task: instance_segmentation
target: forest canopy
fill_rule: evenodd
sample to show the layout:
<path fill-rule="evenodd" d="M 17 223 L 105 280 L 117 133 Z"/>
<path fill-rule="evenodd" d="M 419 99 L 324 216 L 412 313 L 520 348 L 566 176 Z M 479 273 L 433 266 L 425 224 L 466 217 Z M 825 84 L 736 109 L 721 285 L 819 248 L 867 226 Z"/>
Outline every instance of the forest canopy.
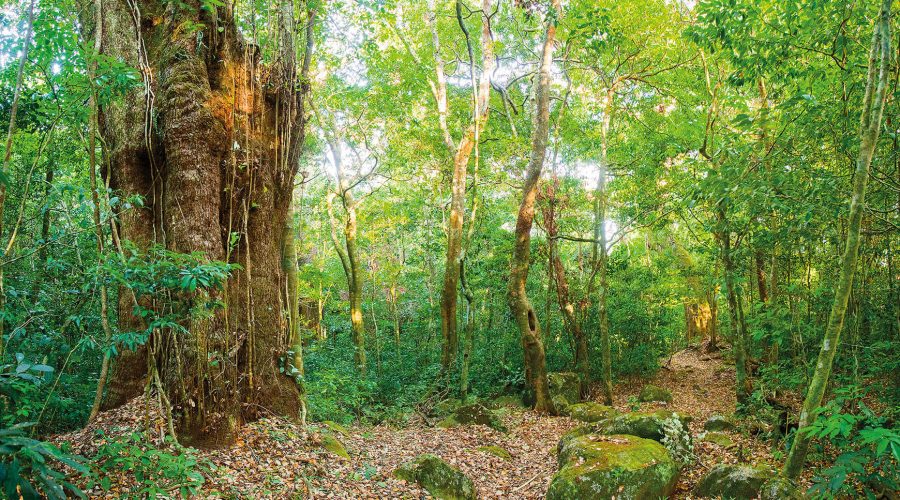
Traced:
<path fill-rule="evenodd" d="M 887 0 L 0 0 L 0 123 L 5 125 L 0 172 L 0 489 L 6 497 L 421 498 L 895 498 L 900 488 L 900 149 L 896 6 Z"/>

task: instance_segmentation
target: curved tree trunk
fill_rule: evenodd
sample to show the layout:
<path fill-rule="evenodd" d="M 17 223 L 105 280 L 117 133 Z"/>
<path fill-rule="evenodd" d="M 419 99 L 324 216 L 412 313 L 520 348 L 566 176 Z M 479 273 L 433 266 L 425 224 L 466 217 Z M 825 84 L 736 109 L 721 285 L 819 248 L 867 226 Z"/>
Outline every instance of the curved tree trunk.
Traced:
<path fill-rule="evenodd" d="M 550 397 L 547 376 L 545 354 L 539 321 L 527 295 L 526 284 L 530 266 L 531 244 L 531 231 L 533 224 L 538 184 L 545 159 L 549 133 L 550 74 L 552 65 L 556 31 L 556 24 L 561 13 L 560 0 L 552 0 L 552 10 L 549 14 L 539 71 L 535 85 L 535 110 L 531 157 L 527 168 L 522 197 L 518 212 L 515 230 L 515 239 L 508 290 L 508 298 L 513 315 L 520 331 L 524 355 L 526 382 L 533 394 L 535 411 L 556 413 Z"/>
<path fill-rule="evenodd" d="M 125 196 L 144 196 L 144 208 L 119 214 L 122 238 L 134 241 L 140 249 L 154 243 L 179 252 L 202 252 L 209 260 L 227 260 L 241 265 L 218 297 L 226 306 L 211 316 L 191 319 L 186 336 L 160 331 L 167 339 L 155 362 L 172 406 L 178 432 L 189 444 L 214 445 L 229 442 L 240 423 L 266 412 L 295 416 L 300 407 L 299 392 L 292 379 L 280 373 L 281 358 L 290 343 L 282 298 L 286 278 L 279 261 L 304 131 L 304 97 L 309 87 L 304 77 L 309 64 L 309 43 L 302 68 L 298 71 L 293 41 L 293 4 L 288 0 L 279 3 L 279 63 L 268 69 L 261 65 L 254 45 L 246 42 L 236 28 L 232 1 L 214 9 L 196 0 L 187 2 L 106 0 L 100 17 L 85 12 L 86 36 L 102 26 L 101 54 L 122 60 L 141 70 L 145 86 L 101 107 L 101 131 L 109 158 L 111 187 Z M 117 404 L 137 392 L 147 371 L 146 352 L 121 355 L 114 373 L 112 398 Z M 138 329 L 140 322 L 131 316 L 131 299 L 120 293 L 120 330 Z"/>

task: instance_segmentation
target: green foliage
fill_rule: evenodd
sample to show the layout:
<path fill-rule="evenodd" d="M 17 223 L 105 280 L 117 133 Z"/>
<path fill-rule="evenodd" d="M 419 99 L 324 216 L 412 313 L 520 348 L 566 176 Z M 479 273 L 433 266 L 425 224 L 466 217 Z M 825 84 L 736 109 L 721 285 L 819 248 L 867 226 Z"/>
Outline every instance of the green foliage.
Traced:
<path fill-rule="evenodd" d="M 25 423 L 6 428 L 0 427 L 0 489 L 7 498 L 22 498 L 35 499 L 44 497 L 54 500 L 64 500 L 68 497 L 66 492 L 81 498 L 85 497 L 84 493 L 74 485 L 67 481 L 67 474 L 60 470 L 63 466 L 70 468 L 73 473 L 86 475 L 89 471 L 81 458 L 64 452 L 54 445 L 28 437 L 25 431 L 34 424 Z"/>
<path fill-rule="evenodd" d="M 876 414 L 864 401 L 865 391 L 853 385 L 836 391 L 835 397 L 819 410 L 818 417 L 810 426 L 799 431 L 808 433 L 820 442 L 829 444 L 829 450 L 837 455 L 832 465 L 818 472 L 810 492 L 817 497 L 826 498 L 846 495 L 853 496 L 861 487 L 868 498 L 875 498 L 878 491 L 897 491 L 900 487 L 900 435 L 892 417 Z"/>
<path fill-rule="evenodd" d="M 204 473 L 210 471 L 212 465 L 196 456 L 196 449 L 179 446 L 167 439 L 165 448 L 159 448 L 147 441 L 146 436 L 137 432 L 109 439 L 101 446 L 93 458 L 92 467 L 99 480 L 98 484 L 105 492 L 110 490 L 112 476 L 125 473 L 134 480 L 129 490 L 117 493 L 127 498 L 141 499 L 146 498 L 170 498 L 175 495 L 185 498 L 196 496 L 200 491 L 205 481 Z M 100 432 L 98 437 L 102 439 L 106 437 Z"/>

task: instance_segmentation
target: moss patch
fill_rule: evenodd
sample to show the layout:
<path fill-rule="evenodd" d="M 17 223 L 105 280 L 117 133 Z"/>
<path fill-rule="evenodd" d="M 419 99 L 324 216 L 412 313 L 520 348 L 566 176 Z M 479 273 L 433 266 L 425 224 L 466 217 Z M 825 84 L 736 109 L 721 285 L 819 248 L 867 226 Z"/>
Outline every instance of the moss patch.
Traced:
<path fill-rule="evenodd" d="M 704 424 L 704 429 L 708 431 L 729 431 L 735 429 L 735 425 L 733 421 L 721 415 L 712 415 Z"/>
<path fill-rule="evenodd" d="M 417 483 L 430 494 L 436 498 L 447 500 L 476 500 L 475 488 L 473 482 L 459 470 L 451 466 L 435 455 L 429 454 L 418 455 L 414 461 L 403 464 L 394 471 L 394 476 L 405 481 Z"/>
<path fill-rule="evenodd" d="M 678 418 L 685 427 L 691 418 L 668 410 L 657 410 L 650 412 L 635 412 L 619 414 L 610 419 L 598 423 L 596 430 L 603 434 L 625 434 L 661 441 L 664 435 L 664 421 L 673 418 Z"/>
<path fill-rule="evenodd" d="M 510 453 L 505 449 L 499 446 L 493 445 L 488 445 L 477 448 L 478 451 L 496 456 L 505 460 L 510 460 L 512 457 Z"/>
<path fill-rule="evenodd" d="M 631 498 L 638 499 L 667 497 L 673 492 L 678 475 L 678 467 L 666 449 L 655 441 L 628 435 L 605 436 L 594 434 L 586 434 L 581 436 L 565 438 L 560 442 L 559 461 L 562 469 L 552 477 L 546 498 L 552 500 L 595 498 Z"/>
<path fill-rule="evenodd" d="M 450 427 L 457 425 L 469 425 L 473 424 L 484 425 L 504 433 L 507 429 L 497 414 L 493 411 L 488 409 L 482 405 L 477 403 L 475 404 L 460 406 L 453 412 L 452 416 L 439 423 L 438 426 Z"/>
<path fill-rule="evenodd" d="M 727 434 L 720 432 L 705 432 L 700 437 L 700 441 L 712 443 L 721 446 L 725 448 L 730 448 L 734 446 L 734 442 Z"/>
<path fill-rule="evenodd" d="M 774 472 L 767 468 L 742 465 L 717 465 L 707 473 L 694 489 L 694 494 L 703 497 L 719 497 L 737 500 L 747 500 L 757 498 L 764 483 L 774 477 Z"/>
<path fill-rule="evenodd" d="M 552 400 L 556 396 L 563 396 L 568 403 L 576 402 L 580 401 L 580 378 L 576 373 L 570 372 L 555 372 L 548 374 L 549 391 Z"/>
<path fill-rule="evenodd" d="M 672 402 L 672 393 L 666 389 L 652 385 L 646 385 L 641 391 L 638 398 L 640 402 L 664 402 L 668 403 Z"/>
<path fill-rule="evenodd" d="M 567 413 L 573 419 L 588 423 L 594 423 L 608 420 L 615 416 L 617 412 L 612 407 L 592 402 L 585 402 L 567 406 Z"/>
<path fill-rule="evenodd" d="M 347 428 L 342 425 L 332 421 L 323 421 L 322 424 L 332 431 L 345 436 L 349 436 L 350 432 Z"/>
<path fill-rule="evenodd" d="M 334 436 L 329 434 L 322 435 L 321 444 L 323 448 L 337 456 L 349 459 L 350 456 L 344 444 Z"/>

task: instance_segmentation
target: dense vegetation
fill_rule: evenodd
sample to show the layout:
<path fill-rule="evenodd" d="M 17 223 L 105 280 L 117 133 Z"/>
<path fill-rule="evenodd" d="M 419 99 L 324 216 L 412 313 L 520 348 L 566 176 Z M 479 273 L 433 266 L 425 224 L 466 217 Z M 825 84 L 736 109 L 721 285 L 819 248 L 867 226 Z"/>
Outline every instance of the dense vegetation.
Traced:
<path fill-rule="evenodd" d="M 0 489 L 13 498 L 78 492 L 74 477 L 101 479 L 114 469 L 151 478 L 165 469 L 184 479 L 181 495 L 198 493 L 203 480 L 191 451 L 173 455 L 146 443 L 140 432 L 112 441 L 94 457 L 74 457 L 50 442 L 135 397 L 147 398 L 167 419 L 168 446 L 220 446 L 234 441 L 242 424 L 273 414 L 310 422 L 405 425 L 443 399 L 484 400 L 514 393 L 543 414 L 563 412 L 548 389 L 548 372 L 577 372 L 582 397 L 613 404 L 619 382 L 652 377 L 673 353 L 686 348 L 723 353 L 732 368 L 737 417 L 769 415 L 784 431 L 766 441 L 788 477 L 798 479 L 808 459 L 819 463 L 813 496 L 896 491 L 900 452 L 900 131 L 900 61 L 891 1 L 800 0 L 606 1 L 201 0 L 19 0 L 0 3 L 0 123 L 9 124 L 0 173 Z"/>

